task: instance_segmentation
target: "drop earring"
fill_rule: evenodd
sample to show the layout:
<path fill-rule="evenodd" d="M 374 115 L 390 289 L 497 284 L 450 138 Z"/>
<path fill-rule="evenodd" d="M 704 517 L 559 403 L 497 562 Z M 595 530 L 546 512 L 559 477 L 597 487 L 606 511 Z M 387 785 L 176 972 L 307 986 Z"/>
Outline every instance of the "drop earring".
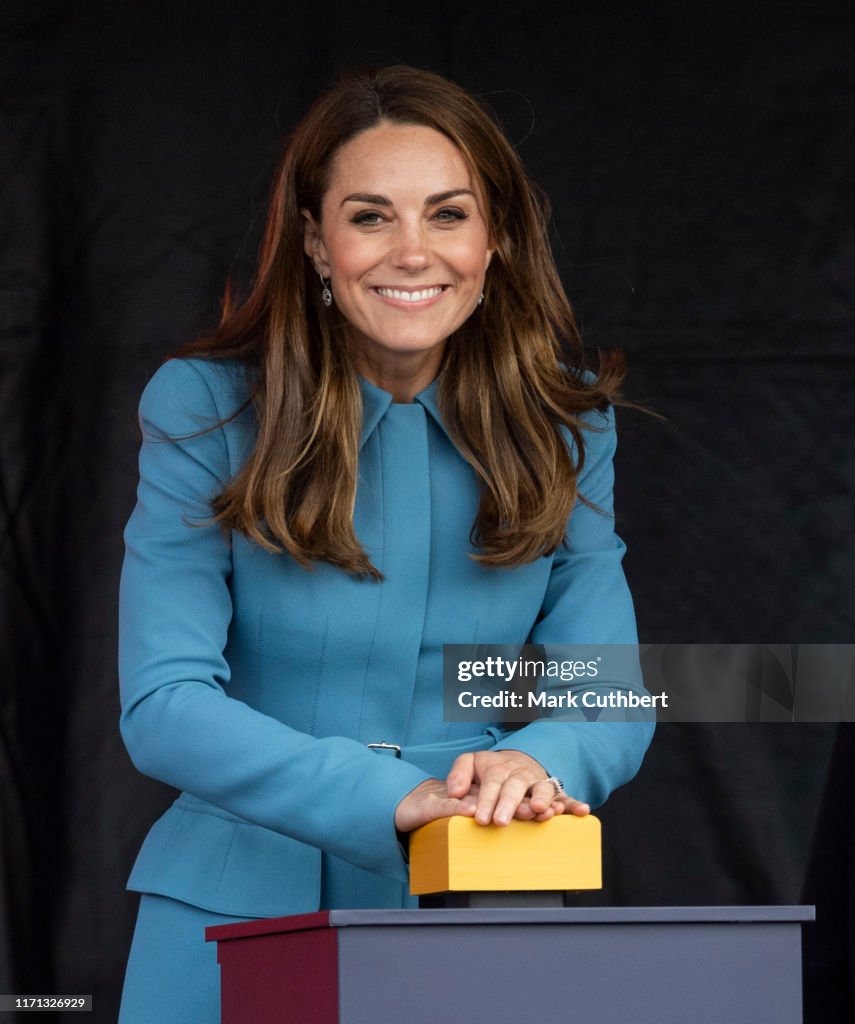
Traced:
<path fill-rule="evenodd" d="M 483 291 L 482 291 L 479 297 L 477 305 L 480 306 L 482 305 L 484 299 L 484 295 Z"/>
<path fill-rule="evenodd" d="M 329 283 L 325 280 L 322 274 L 319 274 L 322 285 L 321 300 L 324 306 L 328 308 L 332 306 L 333 300 L 332 292 L 329 287 Z"/>

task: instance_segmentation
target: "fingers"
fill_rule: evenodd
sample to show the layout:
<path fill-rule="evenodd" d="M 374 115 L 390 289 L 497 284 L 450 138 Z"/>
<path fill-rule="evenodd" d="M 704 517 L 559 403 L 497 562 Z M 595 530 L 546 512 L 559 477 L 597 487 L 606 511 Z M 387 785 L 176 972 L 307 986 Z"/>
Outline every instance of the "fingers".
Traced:
<path fill-rule="evenodd" d="M 478 752 L 474 756 L 474 776 L 479 785 L 478 799 L 475 815 L 477 823 L 486 825 L 491 822 L 506 826 L 515 815 L 532 788 L 546 777 L 544 769 L 533 758 L 519 751 L 502 750 Z M 545 806 L 532 808 L 535 814 L 547 810 Z"/>
<path fill-rule="evenodd" d="M 445 782 L 432 778 L 426 780 L 405 796 L 397 805 L 394 817 L 395 828 L 402 832 L 409 832 L 436 819 L 455 815 L 472 816 L 475 810 L 476 798 L 472 793 L 459 798 L 448 796 Z"/>
<path fill-rule="evenodd" d="M 472 756 L 472 774 L 478 787 L 475 820 L 480 824 L 507 825 L 512 819 L 546 821 L 559 814 L 566 813 L 583 816 L 590 812 L 589 805 L 564 793 L 556 794 L 554 782 L 547 777 L 544 768 L 534 759 L 520 751 L 503 750 L 479 752 Z"/>
<path fill-rule="evenodd" d="M 463 753 L 456 758 L 446 779 L 447 791 L 450 796 L 461 798 L 469 792 L 475 780 L 475 753 Z"/>
<path fill-rule="evenodd" d="M 395 813 L 395 825 L 398 830 L 407 832 L 439 818 L 457 815 L 474 816 L 479 825 L 507 825 L 512 819 L 546 821 L 564 812 L 583 817 L 591 811 L 588 804 L 564 793 L 556 794 L 554 786 L 539 763 L 521 751 L 501 750 L 462 754 L 456 759 L 446 780 L 429 779 L 419 785 L 400 801 Z"/>
<path fill-rule="evenodd" d="M 556 794 L 556 787 L 553 782 L 547 779 L 543 779 L 535 783 L 531 791 L 531 803 L 536 814 L 540 814 L 545 813 L 551 806 L 555 802 L 563 807 L 560 798 L 561 794 Z"/>
<path fill-rule="evenodd" d="M 509 823 L 528 794 L 531 783 L 524 772 L 511 773 L 502 779 L 503 772 L 497 771 L 490 773 L 481 780 L 475 816 L 477 823 L 484 825 L 494 822 L 500 825 L 505 825 Z"/>
<path fill-rule="evenodd" d="M 520 804 L 515 815 L 517 820 L 534 820 L 539 822 L 546 821 L 558 815 L 568 813 L 578 816 L 584 816 L 590 813 L 590 806 L 586 803 L 567 796 L 563 796 L 553 800 L 544 811 L 535 811 L 532 807 L 532 802 L 527 799 Z"/>
<path fill-rule="evenodd" d="M 568 796 L 564 796 L 564 810 L 574 815 L 583 817 L 590 813 L 590 805 L 584 802 Z"/>

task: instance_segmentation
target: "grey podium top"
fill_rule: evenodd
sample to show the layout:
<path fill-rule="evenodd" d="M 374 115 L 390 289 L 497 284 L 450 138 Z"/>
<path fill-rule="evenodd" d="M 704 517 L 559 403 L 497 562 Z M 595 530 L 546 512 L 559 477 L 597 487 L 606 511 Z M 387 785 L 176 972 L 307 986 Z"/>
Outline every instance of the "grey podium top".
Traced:
<path fill-rule="evenodd" d="M 381 910 L 333 910 L 328 912 L 330 927 L 430 924 L 434 925 L 483 924 L 600 924 L 623 923 L 722 923 L 806 922 L 815 920 L 815 908 L 811 906 L 678 906 L 672 907 L 520 908 Z"/>
<path fill-rule="evenodd" d="M 809 922 L 815 920 L 815 908 L 811 906 L 719 906 L 546 908 L 466 908 L 355 910 L 334 910 L 215 926 L 205 930 L 208 940 L 227 940 L 267 934 L 328 928 L 417 926 L 526 925 L 581 925 L 681 923 L 685 924 L 740 923 L 752 924 Z"/>

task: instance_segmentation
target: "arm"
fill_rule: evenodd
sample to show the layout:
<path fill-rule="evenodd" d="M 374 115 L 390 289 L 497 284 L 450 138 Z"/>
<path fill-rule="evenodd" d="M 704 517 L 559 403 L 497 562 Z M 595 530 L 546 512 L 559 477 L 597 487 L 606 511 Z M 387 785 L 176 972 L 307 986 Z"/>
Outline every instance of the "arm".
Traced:
<path fill-rule="evenodd" d="M 570 519 L 565 545 L 556 552 L 541 615 L 530 636 L 531 643 L 554 644 L 636 644 L 637 638 L 632 602 L 620 562 L 626 548 L 613 529 L 613 457 L 617 443 L 612 409 L 606 414 L 590 413 L 591 423 L 600 430 L 586 432 L 586 462 L 578 483 L 579 492 L 602 511 L 597 511 L 577 502 Z M 449 778 L 449 792 L 459 796 L 467 782 L 481 782 L 484 790 L 488 771 L 494 773 L 477 811 L 478 821 L 488 820 L 501 799 L 505 805 L 495 813 L 513 813 L 512 804 L 520 799 L 521 781 L 512 781 L 510 795 L 503 790 L 515 769 L 522 772 L 523 782 L 549 774 L 561 777 L 572 796 L 594 807 L 604 802 L 611 791 L 635 776 L 653 733 L 653 723 L 636 721 L 563 722 L 540 720 L 502 738 L 492 750 L 457 761 Z M 495 760 L 500 751 L 523 753 L 527 758 L 515 766 Z M 585 813 L 575 806 L 565 806 L 564 810 Z M 536 796 L 545 798 L 545 789 L 540 787 Z M 538 800 L 534 808 L 542 812 L 544 805 Z"/>
<path fill-rule="evenodd" d="M 229 581 L 233 559 L 229 540 L 217 525 L 208 523 L 211 497 L 218 493 L 240 459 L 234 448 L 238 425 L 206 429 L 233 412 L 241 398 L 223 392 L 223 369 L 174 360 L 157 372 L 145 392 L 140 409 L 143 432 L 138 502 L 126 530 L 126 555 L 122 576 L 120 610 L 121 731 L 129 752 L 139 770 L 250 821 L 326 850 L 371 871 L 403 879 L 407 876 L 394 828 L 394 810 L 402 798 L 426 778 L 425 772 L 403 761 L 379 757 L 358 742 L 344 737 L 313 738 L 227 695 L 230 668 L 223 654 L 233 613 Z"/>

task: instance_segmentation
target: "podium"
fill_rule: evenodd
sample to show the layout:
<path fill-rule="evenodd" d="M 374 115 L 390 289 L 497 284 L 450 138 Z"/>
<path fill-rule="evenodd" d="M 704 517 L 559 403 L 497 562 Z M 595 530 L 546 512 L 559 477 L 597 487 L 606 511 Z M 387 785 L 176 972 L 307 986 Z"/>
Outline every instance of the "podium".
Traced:
<path fill-rule="evenodd" d="M 222 1024 L 376 1024 L 381 1020 L 426 1024 L 662 1024 L 802 1024 L 800 923 L 814 919 L 812 907 L 678 907 L 674 908 L 447 909 L 334 911 L 213 927 L 206 934 L 217 941 L 222 978 Z"/>
<path fill-rule="evenodd" d="M 413 910 L 338 910 L 208 927 L 206 937 L 217 942 L 221 976 L 222 1024 L 372 1024 L 382 1019 L 419 1024 L 673 1024 L 801 1024 L 801 924 L 814 919 L 813 907 L 762 907 L 580 908 L 536 905 L 546 889 L 598 887 L 599 824 L 558 818 L 546 823 L 518 822 L 515 829 L 461 825 L 453 818 L 431 824 L 411 841 L 413 891 L 454 896 L 478 895 L 496 902 Z M 544 857 L 520 857 L 535 836 Z M 519 905 L 530 895 L 535 906 Z"/>

